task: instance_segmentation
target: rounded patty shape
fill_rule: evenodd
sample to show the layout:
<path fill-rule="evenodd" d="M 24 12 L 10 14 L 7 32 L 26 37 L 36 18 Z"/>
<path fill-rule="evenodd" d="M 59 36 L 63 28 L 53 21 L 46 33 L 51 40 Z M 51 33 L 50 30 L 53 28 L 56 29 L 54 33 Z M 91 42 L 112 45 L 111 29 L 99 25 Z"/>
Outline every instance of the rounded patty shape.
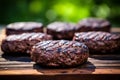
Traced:
<path fill-rule="evenodd" d="M 87 47 L 87 46 L 82 43 L 76 42 L 76 41 L 60 40 L 49 40 L 47 41 L 43 41 L 38 43 L 32 47 L 31 53 L 31 57 L 33 60 L 34 61 L 39 64 L 43 66 L 56 67 L 71 67 L 76 66 L 82 64 L 87 61 L 89 53 L 89 51 Z"/>
<path fill-rule="evenodd" d="M 11 35 L 6 37 L 2 42 L 1 48 L 4 53 L 10 53 L 8 54 L 19 53 L 17 54 L 25 53 L 29 53 L 29 51 L 34 44 L 41 41 L 45 40 L 49 40 L 53 38 L 49 35 L 42 33 L 22 33 L 24 34 L 15 35 Z"/>
<path fill-rule="evenodd" d="M 88 47 L 90 51 L 90 53 L 106 53 L 113 52 L 120 49 L 120 35 L 118 34 L 114 34 L 106 32 L 98 32 L 92 31 L 94 32 L 87 32 L 75 33 L 73 40 L 85 43 Z"/>
<path fill-rule="evenodd" d="M 51 24 L 47 25 L 47 33 L 53 35 L 53 38 L 56 39 L 72 39 L 77 28 L 75 24 L 71 23 L 61 22 L 52 22 L 54 23 L 49 23 Z"/>
<path fill-rule="evenodd" d="M 43 32 L 43 24 L 42 23 L 34 22 L 16 22 L 14 23 L 8 24 L 6 28 L 6 35 L 17 34 L 19 34 L 27 32 Z"/>
<path fill-rule="evenodd" d="M 92 31 L 101 31 L 110 32 L 111 25 L 109 21 L 99 18 L 88 18 L 81 20 L 77 25 L 78 29 L 79 27 L 79 32 L 83 32 Z"/>

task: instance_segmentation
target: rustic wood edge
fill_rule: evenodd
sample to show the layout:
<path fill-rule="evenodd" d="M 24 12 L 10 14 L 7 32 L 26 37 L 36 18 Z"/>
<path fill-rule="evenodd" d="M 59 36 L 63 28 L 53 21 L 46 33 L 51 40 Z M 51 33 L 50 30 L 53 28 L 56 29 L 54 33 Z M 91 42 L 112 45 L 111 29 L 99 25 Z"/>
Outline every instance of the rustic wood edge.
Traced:
<path fill-rule="evenodd" d="M 120 69 L 95 69 L 95 71 L 93 72 L 89 70 L 84 69 L 80 69 L 79 72 L 80 73 L 76 72 L 72 73 L 73 72 L 69 73 L 55 73 L 53 74 L 52 72 L 50 73 L 51 72 L 47 73 L 43 73 L 35 69 L 30 69 L 26 70 L 2 70 L 0 71 L 0 75 L 66 75 L 77 74 L 120 74 Z"/>

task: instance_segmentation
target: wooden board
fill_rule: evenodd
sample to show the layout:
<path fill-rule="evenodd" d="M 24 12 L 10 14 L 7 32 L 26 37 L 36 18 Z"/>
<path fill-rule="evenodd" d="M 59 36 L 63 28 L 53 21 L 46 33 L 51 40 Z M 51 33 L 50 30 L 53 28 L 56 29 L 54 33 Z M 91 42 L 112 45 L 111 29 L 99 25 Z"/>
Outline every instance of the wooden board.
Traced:
<path fill-rule="evenodd" d="M 81 80 L 79 79 L 86 80 L 94 80 L 92 79 L 99 80 L 105 80 L 107 79 L 112 80 L 114 77 L 114 80 L 120 80 L 120 54 L 115 54 L 97 55 L 90 55 L 87 63 L 84 64 L 74 68 L 62 69 L 56 69 L 48 68 L 44 68 L 36 64 L 29 58 L 31 57 L 25 56 L 15 57 L 2 54 L 1 50 L 0 52 L 0 80 L 9 79 L 11 78 L 12 80 L 19 79 L 30 79 L 28 80 L 36 79 L 55 80 L 53 79 L 64 80 Z M 2 34 L 0 37 L 1 38 L 6 37 Z M 112 29 L 115 30 L 117 29 Z M 3 31 L 4 33 L 4 30 Z"/>
<path fill-rule="evenodd" d="M 25 79 L 23 78 L 30 80 L 36 79 L 41 80 L 55 80 L 53 79 L 62 80 L 80 80 L 78 79 L 87 80 L 107 80 L 105 79 L 114 80 L 120 80 L 120 55 L 90 55 L 88 62 L 80 66 L 74 68 L 62 69 L 56 69 L 44 68 L 36 64 L 34 63 L 36 62 L 31 61 L 30 57 L 26 57 L 20 56 L 22 57 L 17 57 L 7 56 L 1 55 L 0 58 L 0 80 L 7 80 L 9 79 L 14 80 L 18 79 L 17 80 Z"/>
<path fill-rule="evenodd" d="M 64 69 L 53 69 L 45 68 L 41 67 L 33 62 L 31 60 L 29 57 L 10 57 L 12 56 L 2 57 L 0 59 L 0 75 L 4 75 L 19 74 L 34 74 L 34 75 L 36 74 L 45 75 L 43 74 L 48 75 L 63 74 L 61 73 L 68 74 L 120 74 L 120 56 L 112 55 L 91 55 L 88 60 L 88 62 L 80 66 L 74 68 Z M 26 71 L 25 72 L 25 73 L 22 72 Z M 104 57 L 105 59 L 102 58 Z"/>

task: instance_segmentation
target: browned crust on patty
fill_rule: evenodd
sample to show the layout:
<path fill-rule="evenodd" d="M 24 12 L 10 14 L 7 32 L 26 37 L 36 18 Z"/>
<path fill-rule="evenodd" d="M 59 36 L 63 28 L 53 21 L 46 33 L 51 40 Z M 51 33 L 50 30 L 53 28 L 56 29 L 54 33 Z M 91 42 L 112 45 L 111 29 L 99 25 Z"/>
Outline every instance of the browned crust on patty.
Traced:
<path fill-rule="evenodd" d="M 120 35 L 113 34 L 105 32 L 82 32 L 80 33 L 75 33 L 73 40 L 85 43 L 88 47 L 90 51 L 90 53 L 106 53 L 113 52 L 120 49 Z"/>
<path fill-rule="evenodd" d="M 6 31 L 6 35 L 19 34 L 25 33 L 36 32 L 43 32 L 43 24 L 42 23 L 34 22 L 14 22 L 16 23 L 12 23 L 8 25 L 7 24 Z"/>
<path fill-rule="evenodd" d="M 53 35 L 53 38 L 56 39 L 69 39 L 67 40 L 72 39 L 72 37 L 73 37 L 75 32 L 77 28 L 75 24 L 71 23 L 61 22 L 52 22 L 54 23 L 50 23 L 47 27 L 47 33 Z"/>
<path fill-rule="evenodd" d="M 15 35 L 11 35 L 5 38 L 2 42 L 1 48 L 4 53 L 12 54 L 13 53 L 19 53 L 17 54 L 25 53 L 29 53 L 29 51 L 34 44 L 41 41 L 45 40 L 49 40 L 53 38 L 49 35 L 42 33 L 22 33 L 24 34 Z"/>
<path fill-rule="evenodd" d="M 87 18 L 85 19 L 84 19 L 79 22 L 78 21 L 77 27 L 79 28 L 78 31 L 81 32 L 95 31 L 101 31 L 110 32 L 111 25 L 109 21 L 103 19 L 97 18 Z"/>
<path fill-rule="evenodd" d="M 31 56 L 31 57 L 33 60 L 34 61 L 39 64 L 43 66 L 59 67 L 70 67 L 79 65 L 87 61 L 88 55 L 89 55 L 89 51 L 87 47 L 87 46 L 82 43 L 81 43 L 74 41 L 61 40 L 57 40 L 51 41 L 53 40 L 49 40 L 47 41 L 43 41 L 39 43 L 38 43 L 32 47 Z"/>

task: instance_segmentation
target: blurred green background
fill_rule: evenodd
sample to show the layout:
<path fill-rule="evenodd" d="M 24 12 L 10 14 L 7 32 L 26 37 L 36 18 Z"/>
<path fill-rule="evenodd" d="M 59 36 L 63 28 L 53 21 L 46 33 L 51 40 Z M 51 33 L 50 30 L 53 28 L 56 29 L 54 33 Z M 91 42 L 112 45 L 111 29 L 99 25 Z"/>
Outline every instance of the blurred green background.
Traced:
<path fill-rule="evenodd" d="M 108 19 L 113 25 L 117 27 L 120 26 L 120 5 L 120 0 L 0 0 L 0 24 L 6 24 L 14 22 L 25 21 L 33 21 L 44 22 L 42 23 L 47 24 L 54 21 L 60 21 L 73 22 L 77 22 L 82 19 L 84 18 L 91 17 L 98 17 Z"/>

